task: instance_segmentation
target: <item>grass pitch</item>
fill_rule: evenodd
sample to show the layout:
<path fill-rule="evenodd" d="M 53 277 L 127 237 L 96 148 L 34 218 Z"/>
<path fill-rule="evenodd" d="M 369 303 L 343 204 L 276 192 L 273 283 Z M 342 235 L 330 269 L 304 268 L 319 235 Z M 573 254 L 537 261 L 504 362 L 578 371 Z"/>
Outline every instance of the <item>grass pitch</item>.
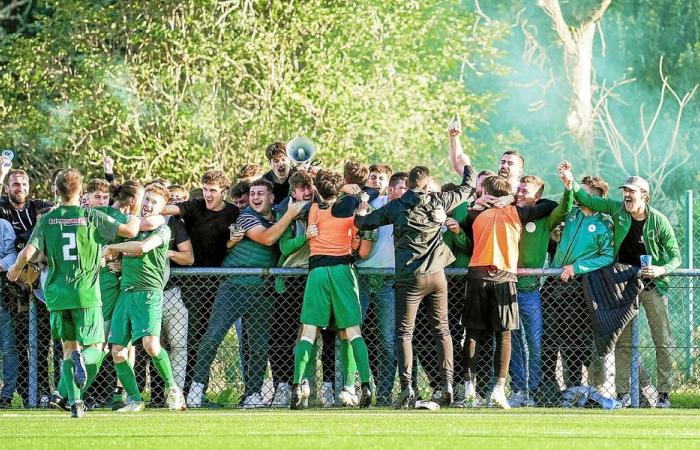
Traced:
<path fill-rule="evenodd" d="M 70 420 L 69 414 L 56 411 L 15 411 L 0 413 L 0 449 L 53 449 L 73 448 L 166 449 L 187 450 L 195 448 L 278 449 L 386 449 L 507 448 L 511 449 L 532 448 L 700 448 L 700 410 L 625 410 L 621 411 L 520 409 L 508 411 L 486 410 L 398 411 L 377 409 L 365 411 L 354 410 L 260 411 L 216 410 L 181 413 L 148 410 L 144 413 L 125 415 L 108 412 L 90 412 L 84 420 Z"/>

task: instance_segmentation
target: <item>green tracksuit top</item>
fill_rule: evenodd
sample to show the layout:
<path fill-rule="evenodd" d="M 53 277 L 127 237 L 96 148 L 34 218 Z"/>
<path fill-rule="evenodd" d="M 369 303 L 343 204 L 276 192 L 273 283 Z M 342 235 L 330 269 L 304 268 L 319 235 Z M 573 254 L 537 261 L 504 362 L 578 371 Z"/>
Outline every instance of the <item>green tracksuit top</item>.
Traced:
<path fill-rule="evenodd" d="M 681 255 L 674 232 L 666 216 L 654 208 L 647 206 L 646 213 L 647 218 L 643 228 L 643 238 L 647 252 L 652 256 L 652 264 L 663 267 L 668 274 L 682 265 Z M 615 256 L 619 251 L 620 247 L 631 227 L 632 219 L 630 215 L 626 210 L 622 201 L 588 195 L 576 182 L 574 188 L 574 197 L 577 202 L 593 210 L 610 215 L 613 222 Z M 668 289 L 668 282 L 663 276 L 654 280 L 658 290 L 663 296 Z"/>
<path fill-rule="evenodd" d="M 567 215 L 560 242 L 553 260 L 552 267 L 561 268 L 568 265 L 573 265 L 574 273 L 577 275 L 593 271 L 611 265 L 614 261 L 614 253 L 612 224 L 609 218 L 598 212 L 588 217 L 578 208 L 573 208 L 571 212 Z"/>
<path fill-rule="evenodd" d="M 518 268 L 543 268 L 545 263 L 550 236 L 551 231 L 561 222 L 565 221 L 567 215 L 571 212 L 573 205 L 573 191 L 565 191 L 561 201 L 557 207 L 549 216 L 524 224 L 521 234 L 521 239 L 519 245 L 519 255 Z M 540 288 L 540 277 L 525 276 L 518 278 L 517 289 L 518 292 L 531 292 Z"/>

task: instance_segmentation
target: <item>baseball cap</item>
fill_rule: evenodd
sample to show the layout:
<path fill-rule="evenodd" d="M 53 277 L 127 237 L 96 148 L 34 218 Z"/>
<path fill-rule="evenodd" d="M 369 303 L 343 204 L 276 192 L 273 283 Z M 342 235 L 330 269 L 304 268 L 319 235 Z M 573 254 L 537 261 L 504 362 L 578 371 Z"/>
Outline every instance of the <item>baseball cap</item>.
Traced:
<path fill-rule="evenodd" d="M 618 189 L 626 188 L 632 190 L 643 190 L 648 193 L 650 192 L 649 186 L 648 182 L 644 179 L 638 176 L 631 176 L 626 180 L 624 184 L 619 187 Z"/>

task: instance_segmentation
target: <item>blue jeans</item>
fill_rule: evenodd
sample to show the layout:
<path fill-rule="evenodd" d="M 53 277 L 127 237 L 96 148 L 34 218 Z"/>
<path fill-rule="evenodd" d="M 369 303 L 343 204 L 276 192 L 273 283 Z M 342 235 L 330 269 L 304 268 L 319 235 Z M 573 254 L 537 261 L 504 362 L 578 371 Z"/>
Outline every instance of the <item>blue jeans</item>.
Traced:
<path fill-rule="evenodd" d="M 14 330 L 10 314 L 4 309 L 0 309 L 0 351 L 2 354 L 2 374 L 3 386 L 0 395 L 0 399 L 5 400 L 12 399 L 16 388 L 19 365 L 18 354 Z"/>
<path fill-rule="evenodd" d="M 378 362 L 379 366 L 376 371 L 377 399 L 381 401 L 390 401 L 392 397 L 392 391 L 397 370 L 396 339 L 395 310 L 395 302 L 393 284 L 393 278 L 385 278 L 380 286 L 368 286 L 366 276 L 360 280 L 360 301 L 363 323 L 370 305 L 373 305 L 380 337 L 380 341 L 377 346 L 378 350 Z"/>
<path fill-rule="evenodd" d="M 520 328 L 511 332 L 512 338 L 512 348 L 510 364 L 511 389 L 533 392 L 537 390 L 541 377 L 542 321 L 542 309 L 540 292 L 538 290 L 529 292 L 521 292 L 517 293 L 520 318 Z"/>
<path fill-rule="evenodd" d="M 209 371 L 214 360 L 219 346 L 223 341 L 229 330 L 239 318 L 244 317 L 244 324 L 248 337 L 249 359 L 245 365 L 247 373 L 244 377 L 246 381 L 245 394 L 260 393 L 267 367 L 269 332 L 273 298 L 271 284 L 266 281 L 256 284 L 241 284 L 235 283 L 231 280 L 226 280 L 221 284 L 214 302 L 207 330 L 200 343 L 197 359 L 194 370 L 193 381 L 204 384 L 208 381 Z"/>

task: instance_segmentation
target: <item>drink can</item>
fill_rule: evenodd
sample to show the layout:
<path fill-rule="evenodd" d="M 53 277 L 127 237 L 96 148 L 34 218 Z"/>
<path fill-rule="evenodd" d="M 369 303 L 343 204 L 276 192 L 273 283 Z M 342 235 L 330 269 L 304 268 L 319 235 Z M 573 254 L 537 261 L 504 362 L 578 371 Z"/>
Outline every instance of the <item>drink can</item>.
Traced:
<path fill-rule="evenodd" d="M 640 258 L 641 267 L 643 268 L 652 265 L 652 259 L 651 255 L 641 255 Z"/>

